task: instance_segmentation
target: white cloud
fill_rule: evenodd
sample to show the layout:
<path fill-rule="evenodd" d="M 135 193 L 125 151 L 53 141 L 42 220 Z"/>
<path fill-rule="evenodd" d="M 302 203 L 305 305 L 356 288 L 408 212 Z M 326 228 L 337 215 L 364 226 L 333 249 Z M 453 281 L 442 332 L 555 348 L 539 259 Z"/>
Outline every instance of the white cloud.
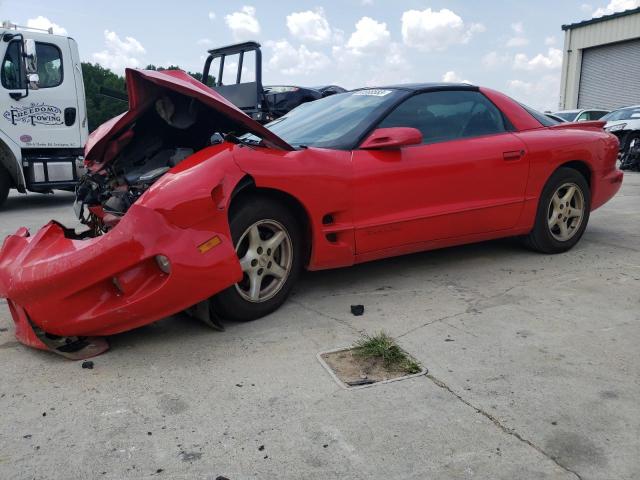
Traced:
<path fill-rule="evenodd" d="M 525 46 L 529 44 L 529 40 L 527 38 L 523 37 L 513 37 L 509 38 L 506 44 L 507 47 L 518 47 Z"/>
<path fill-rule="evenodd" d="M 126 67 L 130 67 L 135 68 L 140 67 L 141 63 L 139 56 L 145 54 L 146 50 L 139 41 L 132 37 L 126 37 L 123 41 L 114 31 L 105 30 L 104 33 L 106 49 L 100 52 L 92 53 L 93 61 L 120 74 L 123 72 Z"/>
<path fill-rule="evenodd" d="M 550 46 L 552 46 L 556 44 L 557 42 L 557 38 L 554 36 L 549 36 L 545 38 L 545 45 Z"/>
<path fill-rule="evenodd" d="M 560 83 L 560 75 L 556 74 L 552 75 L 548 74 L 537 80 L 529 81 L 517 80 L 510 80 L 507 85 L 508 93 L 518 100 L 525 104 L 542 111 L 547 110 L 556 110 L 558 106 Z"/>
<path fill-rule="evenodd" d="M 503 65 L 509 61 L 509 56 L 505 54 L 500 54 L 496 51 L 492 51 L 483 56 L 481 61 L 484 66 L 488 68 L 494 68 Z"/>
<path fill-rule="evenodd" d="M 583 11 L 588 12 L 592 12 L 593 10 L 593 5 L 584 3 L 580 5 L 580 9 Z"/>
<path fill-rule="evenodd" d="M 517 70 L 526 70 L 530 71 L 559 69 L 562 64 L 562 50 L 555 48 L 549 47 L 547 55 L 539 54 L 532 58 L 529 58 L 526 54 L 522 53 L 517 54 L 514 58 L 513 68 Z"/>
<path fill-rule="evenodd" d="M 208 18 L 212 21 L 216 19 L 217 17 L 216 13 L 212 11 L 209 11 L 208 14 Z"/>
<path fill-rule="evenodd" d="M 288 29 L 292 36 L 302 41 L 308 41 L 320 43 L 327 42 L 331 37 L 331 29 L 322 8 L 318 8 L 315 12 L 310 10 L 306 11 L 292 13 L 286 17 L 286 22 Z"/>
<path fill-rule="evenodd" d="M 517 22 L 512 24 L 511 23 L 511 28 L 516 35 L 510 38 L 509 38 L 506 44 L 507 47 L 518 47 L 525 46 L 529 44 L 529 40 L 524 35 L 524 27 L 522 22 Z"/>
<path fill-rule="evenodd" d="M 249 40 L 260 34 L 261 28 L 256 16 L 256 9 L 252 6 L 243 6 L 240 11 L 234 12 L 225 16 L 225 21 L 233 36 L 236 41 Z"/>
<path fill-rule="evenodd" d="M 37 16 L 39 17 L 28 19 L 26 25 L 27 27 L 40 29 L 47 30 L 52 29 L 54 34 L 66 36 L 68 33 L 66 29 L 55 23 L 51 21 L 47 18 L 43 16 Z"/>
<path fill-rule="evenodd" d="M 309 50 L 305 45 L 300 45 L 297 49 L 286 40 L 267 41 L 265 46 L 272 50 L 272 55 L 267 64 L 269 69 L 277 71 L 287 76 L 294 75 L 307 75 L 327 67 L 330 62 L 329 58 L 323 53 Z"/>
<path fill-rule="evenodd" d="M 405 11 L 402 15 L 402 36 L 405 45 L 427 51 L 440 51 L 445 50 L 451 45 L 468 43 L 474 34 L 483 32 L 487 29 L 481 24 L 475 24 L 467 25 L 459 16 L 449 9 L 443 9 L 436 11 L 428 8 L 422 11 L 414 10 Z"/>
<path fill-rule="evenodd" d="M 197 42 L 196 41 L 197 45 L 206 46 L 211 46 L 213 45 L 213 41 L 211 39 L 207 38 L 201 38 Z"/>
<path fill-rule="evenodd" d="M 593 17 L 597 17 L 636 8 L 640 6 L 640 0 L 611 0 L 607 6 L 596 9 L 594 13 L 593 12 Z"/>
<path fill-rule="evenodd" d="M 355 24 L 355 30 L 351 35 L 346 45 L 349 50 L 355 54 L 372 53 L 388 46 L 390 39 L 390 34 L 386 23 L 377 21 L 369 17 L 364 16 Z"/>
<path fill-rule="evenodd" d="M 454 83 L 467 83 L 471 84 L 472 82 L 468 80 L 463 80 L 461 76 L 460 76 L 454 71 L 448 71 L 442 76 L 442 80 L 443 82 Z"/>

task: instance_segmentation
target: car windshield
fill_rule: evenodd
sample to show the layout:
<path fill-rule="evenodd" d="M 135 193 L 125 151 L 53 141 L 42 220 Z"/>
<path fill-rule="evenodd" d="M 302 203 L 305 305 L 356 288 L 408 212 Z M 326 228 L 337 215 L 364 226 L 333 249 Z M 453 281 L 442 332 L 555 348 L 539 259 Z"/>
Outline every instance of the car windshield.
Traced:
<path fill-rule="evenodd" d="M 553 114 L 567 121 L 573 121 L 579 112 L 578 110 L 574 111 L 556 112 Z"/>
<path fill-rule="evenodd" d="M 375 120 L 401 97 L 408 93 L 404 91 L 391 89 L 364 89 L 330 96 L 326 98 L 303 104 L 280 118 L 266 125 L 267 128 L 291 145 L 297 148 L 311 146 L 315 147 L 339 149 L 349 149 L 354 148 L 357 142 Z M 248 135 L 243 138 L 249 141 L 255 140 L 256 136 Z"/>
<path fill-rule="evenodd" d="M 602 117 L 601 120 L 606 121 L 610 121 L 627 120 L 636 119 L 640 120 L 640 106 L 636 106 L 622 109 L 614 111 Z"/>

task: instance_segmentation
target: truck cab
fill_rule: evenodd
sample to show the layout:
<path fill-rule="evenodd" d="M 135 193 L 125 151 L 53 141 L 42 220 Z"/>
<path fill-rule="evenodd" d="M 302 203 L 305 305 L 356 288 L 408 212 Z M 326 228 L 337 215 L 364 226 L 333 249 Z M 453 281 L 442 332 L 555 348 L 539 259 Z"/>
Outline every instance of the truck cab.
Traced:
<path fill-rule="evenodd" d="M 0 29 L 0 170 L 0 207 L 5 201 L 11 188 L 23 193 L 30 192 L 48 193 L 54 190 L 73 191 L 80 175 L 83 162 L 83 148 L 88 135 L 88 126 L 85 94 L 77 43 L 72 38 L 53 34 L 52 30 L 45 31 L 17 26 L 5 21 Z"/>

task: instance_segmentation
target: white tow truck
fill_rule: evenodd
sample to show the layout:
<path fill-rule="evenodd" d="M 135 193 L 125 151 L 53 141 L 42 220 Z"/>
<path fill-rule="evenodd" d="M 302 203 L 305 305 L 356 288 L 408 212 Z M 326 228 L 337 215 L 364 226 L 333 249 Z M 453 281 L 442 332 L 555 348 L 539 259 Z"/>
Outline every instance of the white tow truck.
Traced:
<path fill-rule="evenodd" d="M 86 103 L 80 58 L 76 41 L 69 37 L 53 34 L 53 30 L 41 30 L 18 26 L 4 21 L 0 30 L 0 57 L 2 61 L 0 68 L 0 183 L 0 207 L 5 201 L 11 188 L 23 193 L 30 192 L 48 193 L 54 190 L 64 190 L 73 191 L 82 170 L 83 160 L 83 148 L 88 135 L 88 127 Z"/>

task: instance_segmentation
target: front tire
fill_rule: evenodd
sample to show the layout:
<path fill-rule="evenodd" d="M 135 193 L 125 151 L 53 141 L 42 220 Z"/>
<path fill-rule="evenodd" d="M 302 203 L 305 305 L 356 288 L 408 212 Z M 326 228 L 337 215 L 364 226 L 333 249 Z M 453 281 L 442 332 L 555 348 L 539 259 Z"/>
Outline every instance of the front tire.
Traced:
<path fill-rule="evenodd" d="M 542 192 L 539 203 L 534 228 L 524 240 L 528 247 L 541 253 L 554 254 L 565 252 L 574 247 L 582 236 L 587 226 L 590 214 L 591 196 L 589 185 L 583 176 L 577 171 L 571 168 L 561 167 L 549 179 Z"/>
<path fill-rule="evenodd" d="M 11 187 L 11 179 L 6 169 L 0 164 L 0 206 L 1 208 L 6 201 Z"/>
<path fill-rule="evenodd" d="M 291 211 L 279 202 L 268 198 L 255 196 L 240 201 L 230 212 L 230 227 L 233 240 L 243 272 L 243 278 L 240 282 L 221 292 L 211 299 L 211 307 L 214 314 L 223 318 L 238 321 L 248 321 L 260 318 L 273 312 L 284 303 L 297 279 L 302 268 L 302 236 L 299 225 Z"/>

